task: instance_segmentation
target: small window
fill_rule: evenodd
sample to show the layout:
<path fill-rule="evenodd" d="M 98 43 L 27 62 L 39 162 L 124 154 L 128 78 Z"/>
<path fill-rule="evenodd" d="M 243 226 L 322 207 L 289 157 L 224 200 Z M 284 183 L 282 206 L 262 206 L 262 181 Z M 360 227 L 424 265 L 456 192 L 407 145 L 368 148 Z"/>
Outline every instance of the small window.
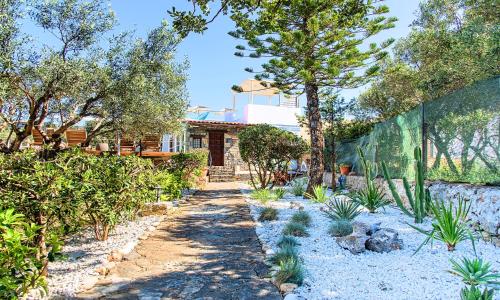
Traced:
<path fill-rule="evenodd" d="M 192 148 L 202 148 L 202 139 L 199 137 L 195 137 L 194 139 L 193 137 L 192 144 Z"/>

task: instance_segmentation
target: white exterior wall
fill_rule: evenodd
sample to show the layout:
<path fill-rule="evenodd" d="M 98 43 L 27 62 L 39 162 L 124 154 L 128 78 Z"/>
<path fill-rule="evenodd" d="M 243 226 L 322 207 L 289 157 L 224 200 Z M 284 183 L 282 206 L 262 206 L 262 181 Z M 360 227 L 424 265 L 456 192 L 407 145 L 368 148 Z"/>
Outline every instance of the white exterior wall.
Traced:
<path fill-rule="evenodd" d="M 302 113 L 301 108 L 295 108 L 280 106 L 276 106 L 253 104 L 249 104 L 245 106 L 243 120 L 244 123 L 255 124 L 261 124 L 265 123 L 273 125 L 295 126 L 299 126 L 297 119 L 297 115 L 301 115 Z"/>

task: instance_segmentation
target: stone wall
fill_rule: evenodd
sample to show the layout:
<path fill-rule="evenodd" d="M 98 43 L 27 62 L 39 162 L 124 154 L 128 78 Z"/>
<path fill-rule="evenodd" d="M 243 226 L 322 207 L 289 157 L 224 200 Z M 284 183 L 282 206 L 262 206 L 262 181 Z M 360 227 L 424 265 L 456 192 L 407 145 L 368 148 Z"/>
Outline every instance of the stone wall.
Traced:
<path fill-rule="evenodd" d="M 478 231 L 480 231 L 485 240 L 492 241 L 495 245 L 500 246 L 500 187 L 488 186 L 479 186 L 467 184 L 457 184 L 441 182 L 430 182 L 426 182 L 433 199 L 442 199 L 445 201 L 450 201 L 457 202 L 460 195 L 471 202 L 471 208 L 469 214 L 471 220 Z M 365 179 L 361 176 L 347 176 L 347 187 L 352 190 L 360 190 L 366 188 Z M 393 181 L 398 193 L 406 204 L 407 200 L 402 180 L 398 179 L 394 179 Z M 387 198 L 393 199 L 392 195 L 386 181 L 382 178 L 376 178 L 377 185 L 383 189 Z M 325 184 L 329 184 L 331 180 L 331 174 L 327 173 L 324 175 Z"/>

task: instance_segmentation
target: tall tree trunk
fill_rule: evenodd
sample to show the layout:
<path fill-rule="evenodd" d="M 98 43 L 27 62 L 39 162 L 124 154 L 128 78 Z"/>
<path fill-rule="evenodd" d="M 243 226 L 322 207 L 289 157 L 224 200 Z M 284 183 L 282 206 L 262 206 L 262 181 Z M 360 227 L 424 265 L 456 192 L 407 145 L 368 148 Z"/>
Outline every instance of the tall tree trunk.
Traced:
<path fill-rule="evenodd" d="M 332 191 L 335 191 L 336 189 L 336 152 L 335 154 L 336 148 L 336 144 L 334 135 L 332 133 L 331 142 L 331 174 L 332 172 L 331 187 Z"/>
<path fill-rule="evenodd" d="M 324 145 L 324 138 L 322 128 L 321 116 L 319 108 L 318 86 L 316 84 L 306 83 L 305 86 L 307 101 L 307 108 L 308 122 L 311 145 L 310 156 L 311 154 L 311 161 L 309 169 L 309 183 L 307 188 L 307 192 L 313 194 L 313 187 L 317 185 L 322 185 L 323 181 L 324 165 L 324 159 L 323 155 Z"/>

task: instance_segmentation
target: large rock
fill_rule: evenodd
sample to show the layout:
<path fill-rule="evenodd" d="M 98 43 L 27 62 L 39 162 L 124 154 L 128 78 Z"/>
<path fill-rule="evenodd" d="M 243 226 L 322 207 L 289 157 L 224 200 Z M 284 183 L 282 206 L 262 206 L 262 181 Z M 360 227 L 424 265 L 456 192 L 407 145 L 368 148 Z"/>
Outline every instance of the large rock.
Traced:
<path fill-rule="evenodd" d="M 373 234 L 366 242 L 366 249 L 372 251 L 381 253 L 385 252 L 389 252 L 393 250 L 399 250 L 403 248 L 403 241 L 398 238 L 398 234 L 395 230 L 387 228 L 382 228 Z"/>
<path fill-rule="evenodd" d="M 336 241 L 339 246 L 350 251 L 350 252 L 354 254 L 358 254 L 363 252 L 366 250 L 365 245 L 365 244 L 369 237 L 365 235 L 361 234 L 355 232 L 355 233 L 352 234 L 344 237 L 340 237 L 336 238 Z"/>
<path fill-rule="evenodd" d="M 353 227 L 353 232 L 357 233 L 360 235 L 371 235 L 380 229 L 380 226 L 381 222 L 370 224 L 365 223 L 358 221 L 356 221 L 352 223 Z"/>

